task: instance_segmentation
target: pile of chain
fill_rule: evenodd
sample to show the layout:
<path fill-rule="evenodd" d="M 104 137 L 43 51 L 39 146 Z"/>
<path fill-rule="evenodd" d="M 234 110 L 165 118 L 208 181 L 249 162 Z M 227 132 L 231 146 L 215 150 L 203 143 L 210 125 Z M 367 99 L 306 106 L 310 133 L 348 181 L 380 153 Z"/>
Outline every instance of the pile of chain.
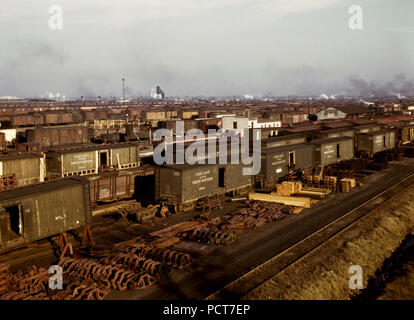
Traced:
<path fill-rule="evenodd" d="M 46 293 L 48 289 L 48 285 L 50 276 L 47 269 L 35 266 L 25 270 L 20 270 L 11 274 L 9 278 L 9 288 L 16 291 L 23 292 L 29 295 L 36 295 L 40 293 Z"/>
<path fill-rule="evenodd" d="M 78 281 L 70 282 L 64 286 L 64 289 L 57 289 L 53 290 L 49 288 L 49 282 L 50 276 L 48 270 L 44 268 L 34 266 L 27 270 L 20 270 L 10 275 L 8 289 L 6 293 L 0 295 L 0 300 L 101 300 L 109 293 L 110 288 L 92 281 Z"/>
<path fill-rule="evenodd" d="M 96 281 L 104 284 L 111 288 L 123 291 L 127 289 L 136 290 L 145 288 L 151 286 L 156 282 L 156 278 L 148 274 L 135 274 L 134 272 L 122 269 L 122 266 L 108 266 L 91 259 L 83 259 L 63 258 L 58 264 L 62 266 L 64 274 L 68 275 L 71 277 L 86 280 Z"/>
<path fill-rule="evenodd" d="M 249 207 L 240 209 L 231 213 L 229 218 L 224 220 L 224 222 L 219 227 L 219 229 L 228 232 L 237 234 L 247 230 L 256 228 L 265 224 L 281 220 L 285 217 L 285 214 L 291 214 L 293 211 L 293 207 L 277 203 L 263 202 L 253 202 Z"/>
<path fill-rule="evenodd" d="M 118 266 L 122 266 L 123 269 L 130 270 L 136 273 L 147 273 L 153 276 L 159 277 L 164 274 L 168 271 L 166 266 L 158 261 L 153 260 L 146 257 L 142 255 L 138 255 L 131 251 L 129 252 L 122 252 L 114 254 L 109 255 L 100 261 L 103 265 Z"/>
<path fill-rule="evenodd" d="M 153 247 L 149 245 L 135 245 L 130 247 L 125 251 L 142 257 L 146 257 L 151 259 L 156 260 L 163 264 L 178 268 L 183 268 L 191 263 L 191 258 L 189 254 L 166 248 L 159 248 Z"/>
<path fill-rule="evenodd" d="M 236 238 L 235 234 L 231 233 L 217 231 L 207 230 L 195 230 L 187 234 L 187 238 L 194 241 L 203 242 L 220 245 L 226 245 L 231 243 L 235 241 L 237 239 Z"/>
<path fill-rule="evenodd" d="M 49 298 L 52 300 L 102 300 L 108 295 L 110 291 L 110 287 L 99 283 L 88 280 L 81 281 L 77 280 L 66 285 L 64 290 L 56 290 L 56 294 L 53 295 Z"/>
<path fill-rule="evenodd" d="M 4 294 L 4 293 L 9 291 L 9 268 L 8 266 L 4 264 L 0 264 L 0 295 Z"/>

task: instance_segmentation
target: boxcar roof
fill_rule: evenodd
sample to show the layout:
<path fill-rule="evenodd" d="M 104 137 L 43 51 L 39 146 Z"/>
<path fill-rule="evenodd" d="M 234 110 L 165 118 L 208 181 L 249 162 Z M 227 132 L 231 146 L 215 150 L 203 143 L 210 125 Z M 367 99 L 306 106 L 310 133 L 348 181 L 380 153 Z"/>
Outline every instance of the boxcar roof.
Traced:
<path fill-rule="evenodd" d="M 365 135 L 376 136 L 374 135 L 379 135 L 393 131 L 392 129 L 381 129 L 383 130 L 379 130 L 377 131 L 364 133 Z"/>
<path fill-rule="evenodd" d="M 351 127 L 339 127 L 341 128 L 328 129 L 320 131 L 321 134 L 326 133 L 333 133 L 340 132 L 353 131 L 353 128 Z"/>
<path fill-rule="evenodd" d="M 33 194 L 56 190 L 57 189 L 63 187 L 69 186 L 76 185 L 87 182 L 86 178 L 80 177 L 70 177 L 41 183 L 18 187 L 11 189 L 0 191 L 0 201 L 4 201 L 15 198 L 23 197 L 27 197 Z"/>
<path fill-rule="evenodd" d="M 353 128 L 357 130 L 360 129 L 371 128 L 375 127 L 379 127 L 381 125 L 374 123 L 370 124 L 356 126 Z"/>
<path fill-rule="evenodd" d="M 167 168 L 175 170 L 184 170 L 193 168 L 206 167 L 215 166 L 218 164 L 195 164 L 191 165 L 191 164 L 186 163 L 184 164 L 176 164 L 172 165 L 160 166 L 162 168 Z"/>
<path fill-rule="evenodd" d="M 292 145 L 275 147 L 266 149 L 261 151 L 262 154 L 273 153 L 278 152 L 282 152 L 287 150 L 298 149 L 308 147 L 312 146 L 311 145 L 307 143 L 301 143 L 297 144 L 294 144 Z"/>
<path fill-rule="evenodd" d="M 290 140 L 294 139 L 301 138 L 305 139 L 306 137 L 304 135 L 298 134 L 291 134 L 293 135 L 278 136 L 265 139 L 263 139 L 263 142 L 268 142 L 279 141 Z"/>
<path fill-rule="evenodd" d="M 80 152 L 85 151 L 101 150 L 108 149 L 124 148 L 126 147 L 135 146 L 139 144 L 133 143 L 117 143 L 115 144 L 98 144 L 76 145 L 70 145 L 62 146 L 48 147 L 48 151 L 51 152 L 63 154 L 64 153 Z"/>
<path fill-rule="evenodd" d="M 347 140 L 354 140 L 350 137 L 344 136 L 342 137 L 337 137 L 333 138 L 321 139 L 311 141 L 311 143 L 316 144 L 325 144 L 330 143 L 339 142 Z"/>
<path fill-rule="evenodd" d="M 22 152 L 18 153 L 10 153 L 0 154 L 0 161 L 4 161 L 21 159 L 30 158 L 39 158 L 43 157 L 43 155 L 34 153 L 25 152 Z"/>

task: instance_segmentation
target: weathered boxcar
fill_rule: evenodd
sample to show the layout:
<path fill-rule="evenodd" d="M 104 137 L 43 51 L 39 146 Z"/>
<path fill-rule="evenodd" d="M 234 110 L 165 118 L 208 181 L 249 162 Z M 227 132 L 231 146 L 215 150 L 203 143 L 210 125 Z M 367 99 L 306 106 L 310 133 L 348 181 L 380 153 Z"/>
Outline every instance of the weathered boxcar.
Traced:
<path fill-rule="evenodd" d="M 192 206 L 198 200 L 205 197 L 221 194 L 239 191 L 246 191 L 252 184 L 252 176 L 242 175 L 243 164 L 213 164 L 197 165 L 181 164 L 183 165 L 155 166 L 155 201 L 165 201 L 170 205 L 175 205 Z"/>
<path fill-rule="evenodd" d="M 69 123 L 73 123 L 73 117 L 72 113 L 66 112 L 52 112 L 49 111 L 42 113 L 43 117 L 43 123 L 47 125 L 52 125 Z"/>
<path fill-rule="evenodd" d="M 90 182 L 90 190 L 91 202 L 93 203 L 101 201 L 113 201 L 134 196 L 137 178 L 145 175 L 143 168 L 136 168 L 134 169 L 111 172 L 106 172 L 101 174 L 88 176 L 86 177 Z"/>
<path fill-rule="evenodd" d="M 371 156 L 378 152 L 395 148 L 396 144 L 396 132 L 391 129 L 383 129 L 383 130 L 365 133 L 359 134 L 357 136 L 358 152 L 367 154 Z"/>
<path fill-rule="evenodd" d="M 18 153 L 4 154 L 0 155 L 0 176 L 5 177 L 14 175 L 18 186 L 22 186 L 37 183 L 44 181 L 45 173 L 45 167 L 44 158 L 42 154 L 29 153 L 23 152 L 25 153 Z"/>
<path fill-rule="evenodd" d="M 306 138 L 304 135 L 300 135 L 294 134 L 296 135 L 291 135 L 281 136 L 265 139 L 262 140 L 262 149 L 278 147 L 290 145 L 298 144 L 306 142 Z"/>
<path fill-rule="evenodd" d="M 219 186 L 218 171 L 218 165 L 197 165 L 181 164 L 183 165 L 159 166 L 155 167 L 155 201 L 166 200 L 170 204 L 184 204 L 191 203 L 206 196 L 216 194 Z"/>
<path fill-rule="evenodd" d="M 86 179 L 74 178 L 69 178 L 1 191 L 0 194 L 0 250 L 10 249 L 20 245 L 32 242 L 64 232 L 78 228 L 91 223 L 92 217 L 89 195 L 89 184 Z"/>
<path fill-rule="evenodd" d="M 354 156 L 354 143 L 352 138 L 343 136 L 343 137 L 317 140 L 311 141 L 314 146 L 314 166 L 323 166 L 342 161 L 352 159 Z"/>
<path fill-rule="evenodd" d="M 15 127 L 24 126 L 42 125 L 44 122 L 42 115 L 37 113 L 33 113 L 35 114 L 31 114 L 13 115 L 11 117 L 11 126 Z"/>
<path fill-rule="evenodd" d="M 42 147 L 49 147 L 63 145 L 80 144 L 84 144 L 88 142 L 88 131 L 86 127 L 82 126 L 75 126 L 71 127 L 57 127 L 39 128 L 31 129 L 27 130 L 27 144 L 36 144 Z"/>
<path fill-rule="evenodd" d="M 414 123 L 410 123 L 409 121 L 403 121 L 405 122 L 400 122 L 389 124 L 388 123 L 386 127 L 391 129 L 395 129 L 396 133 L 396 139 L 399 143 L 403 144 L 407 144 L 412 142 L 413 140 L 414 142 Z"/>
<path fill-rule="evenodd" d="M 140 148 L 138 143 L 115 143 L 117 144 L 95 145 L 71 146 L 66 148 L 60 147 L 51 148 L 46 153 L 46 167 L 47 177 L 51 179 L 69 176 L 95 174 L 107 170 L 119 169 L 118 170 L 134 168 L 140 166 L 140 157 L 139 150 Z"/>
<path fill-rule="evenodd" d="M 256 178 L 256 182 L 259 182 L 263 186 L 268 186 L 276 183 L 278 179 L 289 174 L 289 171 L 300 171 L 307 168 L 313 168 L 313 146 L 307 143 L 302 143 L 298 144 L 271 148 L 262 150 L 261 159 L 261 168 L 260 173 Z"/>

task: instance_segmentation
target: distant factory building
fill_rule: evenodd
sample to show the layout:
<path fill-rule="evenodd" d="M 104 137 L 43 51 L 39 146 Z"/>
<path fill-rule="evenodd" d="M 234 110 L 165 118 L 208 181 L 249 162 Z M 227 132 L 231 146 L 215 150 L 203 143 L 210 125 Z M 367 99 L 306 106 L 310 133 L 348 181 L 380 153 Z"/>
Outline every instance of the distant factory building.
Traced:
<path fill-rule="evenodd" d="M 370 116 L 373 112 L 373 110 L 366 107 L 355 105 L 346 105 L 342 106 L 329 107 L 324 109 L 309 118 L 312 120 L 332 120 L 350 118 L 356 118 L 366 116 Z"/>

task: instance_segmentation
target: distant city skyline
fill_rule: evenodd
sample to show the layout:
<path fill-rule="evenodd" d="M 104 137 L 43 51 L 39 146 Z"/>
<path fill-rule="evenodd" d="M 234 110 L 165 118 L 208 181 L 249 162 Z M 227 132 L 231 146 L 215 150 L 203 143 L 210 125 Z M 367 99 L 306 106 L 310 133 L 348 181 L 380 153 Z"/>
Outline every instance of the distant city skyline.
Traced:
<path fill-rule="evenodd" d="M 122 78 L 126 78 L 125 97 L 149 96 L 152 89 L 159 85 L 167 96 L 282 96 L 337 95 L 370 96 L 391 95 L 414 96 L 414 22 L 412 18 L 414 3 L 410 0 L 389 1 L 385 0 L 238 0 L 125 0 L 119 3 L 107 0 L 79 1 L 49 0 L 9 0 L 0 4 L 0 36 L 2 43 L 0 53 L 0 96 L 37 97 L 60 94 L 69 97 L 122 97 Z M 362 30 L 351 30 L 347 24 L 351 14 L 347 11 L 352 4 L 362 6 L 364 26 Z M 50 17 L 49 8 L 55 4 L 63 8 L 63 30 L 51 30 L 48 25 Z"/>

